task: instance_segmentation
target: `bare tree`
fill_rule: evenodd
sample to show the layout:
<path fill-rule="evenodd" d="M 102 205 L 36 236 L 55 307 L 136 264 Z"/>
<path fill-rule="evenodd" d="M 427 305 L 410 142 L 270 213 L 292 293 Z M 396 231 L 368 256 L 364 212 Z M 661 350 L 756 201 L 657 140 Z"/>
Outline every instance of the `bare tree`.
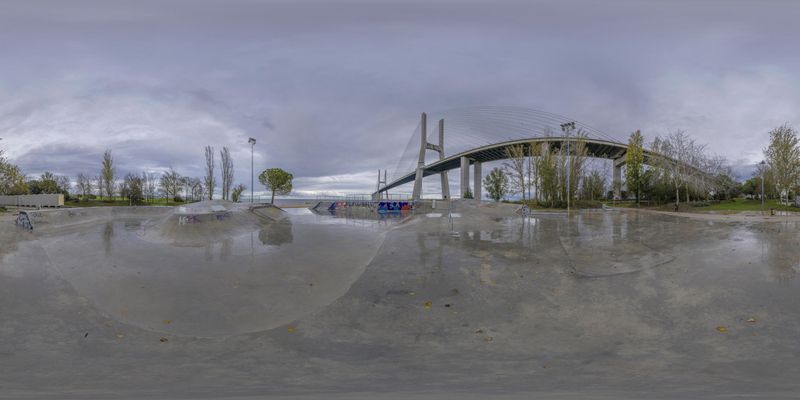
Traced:
<path fill-rule="evenodd" d="M 68 197 L 72 187 L 71 181 L 69 177 L 65 175 L 58 175 L 54 177 L 59 190 L 59 191 L 65 195 L 65 197 Z"/>
<path fill-rule="evenodd" d="M 176 172 L 170 167 L 169 171 L 163 174 L 162 175 L 159 182 L 161 189 L 165 194 L 168 199 L 170 198 L 175 199 L 179 196 L 180 192 L 182 178 L 181 175 Z"/>
<path fill-rule="evenodd" d="M 146 171 L 142 173 L 143 189 L 143 194 L 146 201 L 151 201 L 155 198 L 156 192 L 156 188 L 158 183 L 156 178 L 156 174 Z"/>
<path fill-rule="evenodd" d="M 103 196 L 103 180 L 102 175 L 98 175 L 91 178 L 91 179 L 94 183 L 93 182 L 93 187 L 97 189 L 97 194 L 102 200 Z"/>
<path fill-rule="evenodd" d="M 203 181 L 198 178 L 190 178 L 189 185 L 190 183 L 192 202 L 198 199 L 202 199 L 204 195 L 204 188 Z"/>
<path fill-rule="evenodd" d="M 77 183 L 78 189 L 81 193 L 82 197 L 84 201 L 88 200 L 87 195 L 91 193 L 92 187 L 92 181 L 89 177 L 82 173 L 77 175 Z"/>
<path fill-rule="evenodd" d="M 521 193 L 523 200 L 526 200 L 526 145 L 518 144 L 507 147 L 505 152 L 508 159 L 508 161 L 503 165 L 510 177 L 509 188 L 509 193 Z"/>
<path fill-rule="evenodd" d="M 141 202 L 144 198 L 144 179 L 140 176 L 138 174 L 128 173 L 124 178 L 122 185 L 124 189 L 124 194 L 122 189 L 121 191 L 122 196 L 126 197 L 133 203 L 137 203 Z"/>
<path fill-rule="evenodd" d="M 233 162 L 228 148 L 224 146 L 220 153 L 221 158 L 222 178 L 222 198 L 227 201 L 230 197 L 230 193 L 233 186 L 234 175 L 234 171 Z"/>
<path fill-rule="evenodd" d="M 102 187 L 105 192 L 106 196 L 110 198 L 114 195 L 115 189 L 115 170 L 113 164 L 113 158 L 111 154 L 111 150 L 107 149 L 103 154 L 103 158 L 101 172 L 102 183 Z"/>
<path fill-rule="evenodd" d="M 215 166 L 214 150 L 212 146 L 205 146 L 206 171 L 206 175 L 204 181 L 206 188 L 209 201 L 213 198 L 213 194 L 216 183 L 214 174 Z"/>

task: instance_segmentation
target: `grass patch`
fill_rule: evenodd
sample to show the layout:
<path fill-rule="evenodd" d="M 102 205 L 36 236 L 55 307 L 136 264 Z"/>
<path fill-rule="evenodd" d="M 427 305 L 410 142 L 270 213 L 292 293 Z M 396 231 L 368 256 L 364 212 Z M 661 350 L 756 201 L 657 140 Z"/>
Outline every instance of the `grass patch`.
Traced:
<path fill-rule="evenodd" d="M 726 214 L 741 212 L 758 212 L 762 211 L 761 200 L 736 199 L 730 200 L 714 202 L 708 202 L 680 203 L 679 212 L 701 212 L 703 213 L 710 212 Z M 789 211 L 800 212 L 800 208 L 793 206 L 782 205 L 775 199 L 765 201 L 764 211 L 768 211 L 771 209 L 778 211 Z M 656 209 L 667 211 L 674 211 L 674 203 L 659 205 Z"/>
<path fill-rule="evenodd" d="M 554 204 L 543 203 L 533 200 L 517 200 L 515 201 L 507 201 L 512 204 L 527 205 L 530 209 L 543 210 L 566 210 L 568 203 L 559 201 Z M 581 200 L 575 200 L 570 203 L 570 209 L 595 209 L 602 208 L 603 203 L 599 201 Z"/>

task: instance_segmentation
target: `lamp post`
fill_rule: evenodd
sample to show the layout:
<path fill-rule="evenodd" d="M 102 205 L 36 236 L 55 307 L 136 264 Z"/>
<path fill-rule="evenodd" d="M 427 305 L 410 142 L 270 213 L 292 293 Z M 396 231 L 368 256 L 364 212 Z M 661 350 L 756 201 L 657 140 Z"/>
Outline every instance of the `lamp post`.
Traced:
<path fill-rule="evenodd" d="M 759 164 L 762 168 L 761 169 L 761 200 L 762 205 L 761 203 L 762 214 L 764 213 L 765 209 L 764 188 L 764 182 L 766 163 L 763 159 Z"/>
<path fill-rule="evenodd" d="M 251 203 L 253 203 L 254 181 L 254 171 L 253 152 L 254 146 L 256 143 L 256 139 L 250 137 L 248 141 L 248 142 L 251 146 L 251 199 Z"/>
<path fill-rule="evenodd" d="M 569 216 L 570 206 L 571 189 L 570 182 L 570 145 L 569 136 L 571 131 L 575 126 L 575 122 L 569 122 L 560 125 L 567 139 L 567 183 L 566 187 L 567 203 L 567 211 Z"/>

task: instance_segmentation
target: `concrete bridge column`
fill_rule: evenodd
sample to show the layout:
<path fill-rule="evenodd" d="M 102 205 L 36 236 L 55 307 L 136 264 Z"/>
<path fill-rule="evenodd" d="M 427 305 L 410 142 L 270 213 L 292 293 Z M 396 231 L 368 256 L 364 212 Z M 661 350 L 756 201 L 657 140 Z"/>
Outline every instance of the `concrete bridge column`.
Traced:
<path fill-rule="evenodd" d="M 468 188 L 469 190 L 469 159 L 466 157 L 460 157 L 461 167 L 461 183 L 460 187 L 461 195 L 461 199 Z"/>
<path fill-rule="evenodd" d="M 621 198 L 622 177 L 621 175 L 622 167 L 625 163 L 625 157 L 621 157 L 613 160 L 613 177 L 612 182 L 613 194 L 614 198 Z"/>
<path fill-rule="evenodd" d="M 420 200 L 422 193 L 423 170 L 425 165 L 425 155 L 427 143 L 427 136 L 426 125 L 427 115 L 423 112 L 421 116 L 420 128 L 421 144 L 419 155 L 418 163 L 415 176 L 414 187 L 412 197 L 413 200 Z"/>
<path fill-rule="evenodd" d="M 450 199 L 449 181 L 447 171 L 440 172 L 442 197 L 446 200 Z M 445 158 L 444 153 L 444 120 L 440 118 L 438 127 L 439 129 L 439 159 L 441 160 Z"/>
<path fill-rule="evenodd" d="M 482 195 L 482 172 L 481 163 L 475 160 L 474 165 L 474 198 L 480 200 Z"/>

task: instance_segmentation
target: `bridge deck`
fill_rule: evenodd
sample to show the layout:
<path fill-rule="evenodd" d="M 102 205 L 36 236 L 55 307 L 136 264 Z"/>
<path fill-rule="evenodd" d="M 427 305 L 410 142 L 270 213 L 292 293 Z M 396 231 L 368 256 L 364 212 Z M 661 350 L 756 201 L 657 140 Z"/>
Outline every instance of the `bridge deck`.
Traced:
<path fill-rule="evenodd" d="M 423 176 L 435 175 L 445 171 L 460 168 L 460 157 L 467 157 L 471 163 L 476 161 L 482 163 L 500 160 L 508 158 L 507 149 L 512 146 L 519 145 L 528 145 L 534 143 L 550 143 L 552 147 L 558 149 L 568 141 L 574 143 L 580 140 L 586 144 L 588 156 L 596 158 L 618 159 L 624 155 L 627 149 L 627 145 L 622 143 L 586 138 L 564 137 L 541 137 L 503 142 L 484 146 L 459 153 L 434 162 L 425 166 L 423 172 Z M 409 173 L 381 188 L 379 193 L 413 181 L 415 177 L 415 171 L 410 171 Z M 649 160 L 652 156 L 649 151 L 645 150 L 645 161 Z"/>

